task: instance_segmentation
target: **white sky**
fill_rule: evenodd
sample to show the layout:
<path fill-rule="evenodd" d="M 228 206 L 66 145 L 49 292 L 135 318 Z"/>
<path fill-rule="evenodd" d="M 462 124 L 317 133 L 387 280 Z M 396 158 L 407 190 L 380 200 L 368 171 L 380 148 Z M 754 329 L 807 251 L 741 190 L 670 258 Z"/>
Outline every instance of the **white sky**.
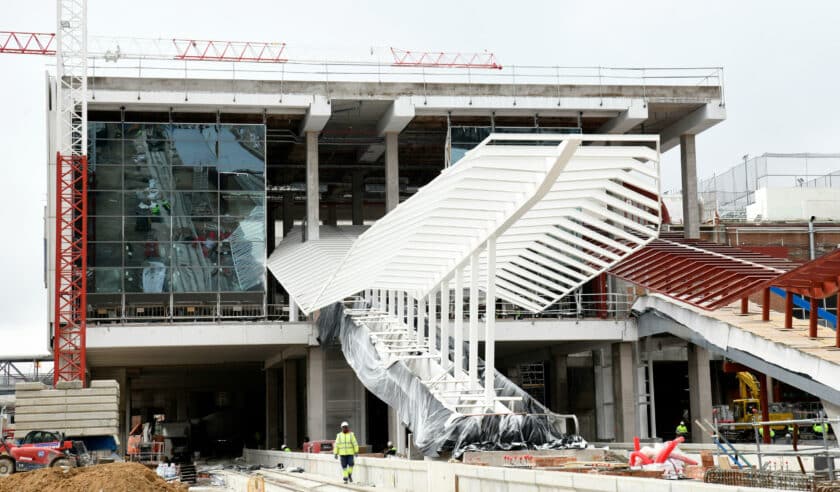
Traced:
<path fill-rule="evenodd" d="M 286 1 L 146 0 L 139 2 L 88 0 L 89 34 L 126 37 L 180 37 L 287 42 L 290 50 L 297 46 L 387 46 L 472 51 L 493 50 L 501 64 L 637 66 L 725 66 L 728 120 L 697 137 L 698 171 L 701 178 L 726 169 L 746 155 L 768 152 L 840 152 L 840 32 L 840 4 L 826 0 L 801 2 L 708 0 L 703 2 L 659 1 L 451 1 Z M 0 104 L 6 117 L 0 120 L 0 149 L 5 149 L 2 165 L 7 177 L 0 203 L 8 235 L 0 244 L 0 355 L 45 352 L 48 309 L 43 281 L 43 212 L 46 188 L 45 111 L 44 72 L 48 57 L 0 55 Z M 55 32 L 55 1 L 31 0 L 27 2 L 0 2 L 0 30 Z M 679 188 L 679 149 L 663 154 L 664 189 Z"/>

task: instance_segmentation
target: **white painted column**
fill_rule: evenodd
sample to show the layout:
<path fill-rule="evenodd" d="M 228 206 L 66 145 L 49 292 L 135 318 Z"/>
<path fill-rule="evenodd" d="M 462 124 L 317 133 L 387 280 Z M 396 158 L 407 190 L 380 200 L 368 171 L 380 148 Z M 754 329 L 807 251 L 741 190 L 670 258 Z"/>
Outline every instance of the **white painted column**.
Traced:
<path fill-rule="evenodd" d="M 406 322 L 408 326 L 409 332 L 409 336 L 415 329 L 415 321 L 414 300 L 411 295 L 407 295 L 406 302 Z"/>
<path fill-rule="evenodd" d="M 290 298 L 289 301 L 289 318 L 290 322 L 294 322 L 298 321 L 299 317 L 299 311 L 298 306 L 294 300 Z"/>
<path fill-rule="evenodd" d="M 416 338 L 418 345 L 422 345 L 424 343 L 425 331 L 425 320 L 426 312 L 425 297 L 422 297 L 417 300 L 417 329 Z"/>
<path fill-rule="evenodd" d="M 487 242 L 487 276 L 485 308 L 485 398 L 488 410 L 493 410 L 495 403 L 495 298 L 496 246 L 495 237 L 491 236 Z"/>
<path fill-rule="evenodd" d="M 385 197 L 386 213 L 394 209 L 399 203 L 399 182 L 398 159 L 398 133 L 394 132 L 387 132 L 385 135 L 386 157 L 385 178 Z"/>
<path fill-rule="evenodd" d="M 377 308 L 381 311 L 386 311 L 386 296 L 387 292 L 383 289 L 379 289 L 378 292 L 378 299 Z"/>
<path fill-rule="evenodd" d="M 453 362 L 455 366 L 454 374 L 456 377 L 463 373 L 464 364 L 463 349 L 463 272 L 463 266 L 456 268 L 455 279 L 455 295 L 454 318 L 454 358 Z"/>
<path fill-rule="evenodd" d="M 444 370 L 450 368 L 449 333 L 450 324 L 449 317 L 450 308 L 449 304 L 450 292 L 449 280 L 447 277 L 441 284 L 441 313 L 440 324 L 441 338 L 440 363 Z"/>
<path fill-rule="evenodd" d="M 436 311 L 437 291 L 432 291 L 428 297 L 428 331 L 429 349 L 430 353 L 435 354 L 437 349 L 437 326 L 436 319 L 437 315 Z"/>
<path fill-rule="evenodd" d="M 479 267 L 479 255 L 477 251 L 471 256 L 470 261 L 471 273 L 469 289 L 469 346 L 468 363 L 470 384 L 477 388 L 479 382 L 478 371 L 478 299 Z"/>
<path fill-rule="evenodd" d="M 306 158 L 306 209 L 307 211 L 306 240 L 315 240 L 319 239 L 319 226 L 320 222 L 319 211 L 319 181 L 318 158 L 318 140 L 319 132 L 311 131 L 307 131 L 306 136 L 307 151 Z"/>
<path fill-rule="evenodd" d="M 394 290 L 388 290 L 388 313 L 397 316 L 397 305 L 396 307 L 397 292 Z"/>
<path fill-rule="evenodd" d="M 405 292 L 400 292 L 398 297 L 397 304 L 397 316 L 401 322 L 405 322 Z"/>

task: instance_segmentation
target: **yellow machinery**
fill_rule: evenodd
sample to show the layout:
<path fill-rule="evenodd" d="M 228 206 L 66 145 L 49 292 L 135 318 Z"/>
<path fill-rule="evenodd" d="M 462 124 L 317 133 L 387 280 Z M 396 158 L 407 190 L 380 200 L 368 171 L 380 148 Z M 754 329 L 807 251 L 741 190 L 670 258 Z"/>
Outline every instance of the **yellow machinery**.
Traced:
<path fill-rule="evenodd" d="M 759 382 L 753 374 L 747 371 L 742 371 L 735 373 L 740 385 L 740 394 L 741 398 L 734 400 L 731 405 L 733 422 L 737 423 L 752 424 L 754 417 L 761 421 L 761 399 Z M 793 420 L 793 413 L 783 408 L 774 408 L 775 405 L 770 405 L 769 412 L 769 420 Z M 752 430 L 752 426 L 736 426 L 735 430 L 740 431 L 745 431 Z M 778 432 L 786 429 L 786 425 L 773 425 L 772 429 Z"/>

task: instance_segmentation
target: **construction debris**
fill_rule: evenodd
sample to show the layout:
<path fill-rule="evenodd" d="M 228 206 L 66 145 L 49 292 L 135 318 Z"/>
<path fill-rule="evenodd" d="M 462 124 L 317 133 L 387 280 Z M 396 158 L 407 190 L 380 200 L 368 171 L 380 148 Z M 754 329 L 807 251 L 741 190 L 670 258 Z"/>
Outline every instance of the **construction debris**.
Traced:
<path fill-rule="evenodd" d="M 153 471 L 142 465 L 134 463 L 113 463 L 81 468 L 48 468 L 27 472 L 14 474 L 5 478 L 0 478 L 0 492 L 33 492 L 50 491 L 77 492 L 98 492 L 102 491 L 115 492 L 184 492 L 188 490 L 188 485 L 177 483 L 168 483 L 156 475 Z"/>

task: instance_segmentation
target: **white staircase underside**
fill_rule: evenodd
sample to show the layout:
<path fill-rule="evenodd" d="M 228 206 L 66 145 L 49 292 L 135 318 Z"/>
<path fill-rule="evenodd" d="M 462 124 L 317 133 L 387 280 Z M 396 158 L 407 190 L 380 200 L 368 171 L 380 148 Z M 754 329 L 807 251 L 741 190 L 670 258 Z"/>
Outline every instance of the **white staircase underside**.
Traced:
<path fill-rule="evenodd" d="M 307 243 L 281 245 L 268 261 L 271 270 L 306 314 L 369 289 L 404 291 L 417 300 L 427 296 L 452 278 L 456 269 L 466 269 L 468 279 L 470 258 L 479 254 L 479 283 L 485 287 L 487 276 L 486 243 L 492 238 L 497 246 L 494 274 L 497 297 L 538 313 L 590 279 L 602 273 L 658 236 L 660 220 L 658 136 L 570 135 L 493 135 L 353 241 L 343 237 L 327 237 Z M 327 252 L 326 261 L 312 257 L 301 266 L 301 258 L 317 250 Z"/>

